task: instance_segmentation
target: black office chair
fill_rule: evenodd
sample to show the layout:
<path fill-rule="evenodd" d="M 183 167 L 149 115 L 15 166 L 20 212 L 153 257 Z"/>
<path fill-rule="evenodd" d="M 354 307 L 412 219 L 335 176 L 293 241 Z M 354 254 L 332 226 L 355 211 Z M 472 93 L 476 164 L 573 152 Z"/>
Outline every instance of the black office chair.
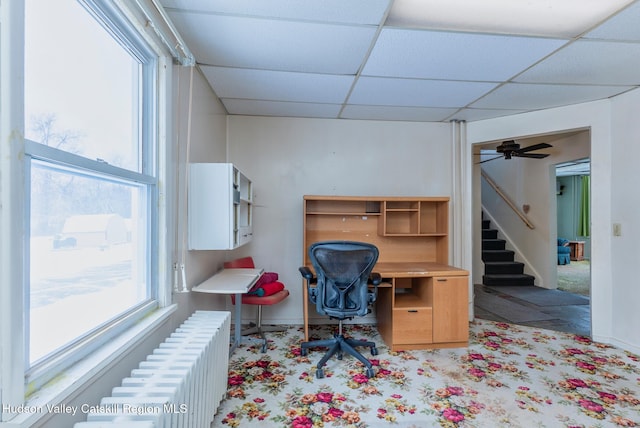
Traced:
<path fill-rule="evenodd" d="M 378 248 L 368 243 L 345 241 L 325 241 L 312 244 L 309 248 L 309 256 L 315 271 L 315 276 L 309 267 L 300 267 L 299 270 L 307 282 L 309 300 L 316 305 L 317 312 L 339 320 L 338 332 L 332 339 L 301 342 L 301 355 L 306 355 L 309 348 L 326 347 L 330 348 L 317 365 L 316 378 L 324 378 L 323 366 L 336 353 L 341 360 L 344 351 L 353 356 L 366 365 L 366 375 L 372 378 L 375 374 L 371 362 L 354 348 L 361 346 L 371 347 L 371 355 L 377 355 L 378 351 L 374 342 L 350 339 L 343 336 L 342 321 L 357 316 L 363 316 L 370 312 L 369 307 L 377 298 L 377 286 L 381 281 L 380 275 L 371 272 L 378 258 Z"/>

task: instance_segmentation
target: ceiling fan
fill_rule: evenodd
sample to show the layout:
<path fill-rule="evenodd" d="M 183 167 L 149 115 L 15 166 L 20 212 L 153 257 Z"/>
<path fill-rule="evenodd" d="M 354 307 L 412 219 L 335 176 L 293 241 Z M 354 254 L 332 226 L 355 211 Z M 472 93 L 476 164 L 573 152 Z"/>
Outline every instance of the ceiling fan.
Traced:
<path fill-rule="evenodd" d="M 518 157 L 538 159 L 545 158 L 551 154 L 545 153 L 530 153 L 530 152 L 546 148 L 554 147 L 547 143 L 540 143 L 521 148 L 520 145 L 513 140 L 503 141 L 499 146 L 496 147 L 496 153 L 501 154 L 493 158 L 484 160 L 477 163 L 483 163 L 500 158 L 509 159 L 513 157 Z"/>

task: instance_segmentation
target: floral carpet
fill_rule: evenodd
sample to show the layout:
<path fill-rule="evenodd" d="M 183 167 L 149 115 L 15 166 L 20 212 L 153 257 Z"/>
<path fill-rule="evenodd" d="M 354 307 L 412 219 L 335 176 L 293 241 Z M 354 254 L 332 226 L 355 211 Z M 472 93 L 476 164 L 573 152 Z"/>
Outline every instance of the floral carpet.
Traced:
<path fill-rule="evenodd" d="M 315 427 L 507 427 L 640 427 L 640 356 L 579 336 L 553 331 L 481 320 L 470 323 L 470 339 L 468 348 L 391 352 L 372 325 L 350 325 L 345 327 L 345 335 L 355 339 L 372 340 L 378 344 L 379 355 L 374 356 L 363 350 L 376 369 L 376 377 L 367 378 L 362 363 L 347 354 L 341 361 L 334 357 L 325 365 L 325 378 L 315 378 L 315 365 L 326 349 L 313 350 L 306 356 L 301 356 L 299 344 L 303 337 L 302 326 L 293 326 L 286 332 L 268 333 L 269 349 L 264 355 L 258 346 L 243 345 L 236 349 L 230 360 L 227 397 L 218 410 L 212 426 L 247 427 L 257 424 L 270 427 L 310 428 Z M 328 338 L 332 333 L 332 326 L 310 326 L 311 339 Z"/>

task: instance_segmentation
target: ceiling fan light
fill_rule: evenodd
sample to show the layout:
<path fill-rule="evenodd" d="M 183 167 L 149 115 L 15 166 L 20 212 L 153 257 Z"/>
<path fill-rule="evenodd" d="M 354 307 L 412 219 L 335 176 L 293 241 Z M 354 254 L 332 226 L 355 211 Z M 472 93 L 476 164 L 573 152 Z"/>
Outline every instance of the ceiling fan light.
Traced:
<path fill-rule="evenodd" d="M 576 37 L 600 23 L 605 17 L 609 17 L 621 8 L 632 3 L 632 0 L 565 0 L 561 1 L 553 0 L 522 1 L 502 0 L 470 1 L 466 0 L 394 0 L 386 25 L 405 27 L 424 28 L 457 31 L 466 31 L 490 33 L 517 34 L 533 36 L 567 38 Z"/>

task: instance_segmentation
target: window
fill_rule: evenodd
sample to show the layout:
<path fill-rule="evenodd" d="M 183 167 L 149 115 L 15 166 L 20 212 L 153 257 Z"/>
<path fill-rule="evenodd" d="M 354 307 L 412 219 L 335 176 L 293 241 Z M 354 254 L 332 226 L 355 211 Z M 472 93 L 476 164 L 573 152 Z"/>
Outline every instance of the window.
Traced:
<path fill-rule="evenodd" d="M 157 206 L 156 127 L 155 110 L 157 57 L 109 0 L 75 1 L 25 0 L 25 106 L 26 212 L 29 218 L 26 248 L 25 331 L 25 355 L 28 376 L 39 374 L 62 354 L 67 365 L 104 342 L 156 306 L 158 261 L 157 247 L 158 221 L 153 208 Z"/>

